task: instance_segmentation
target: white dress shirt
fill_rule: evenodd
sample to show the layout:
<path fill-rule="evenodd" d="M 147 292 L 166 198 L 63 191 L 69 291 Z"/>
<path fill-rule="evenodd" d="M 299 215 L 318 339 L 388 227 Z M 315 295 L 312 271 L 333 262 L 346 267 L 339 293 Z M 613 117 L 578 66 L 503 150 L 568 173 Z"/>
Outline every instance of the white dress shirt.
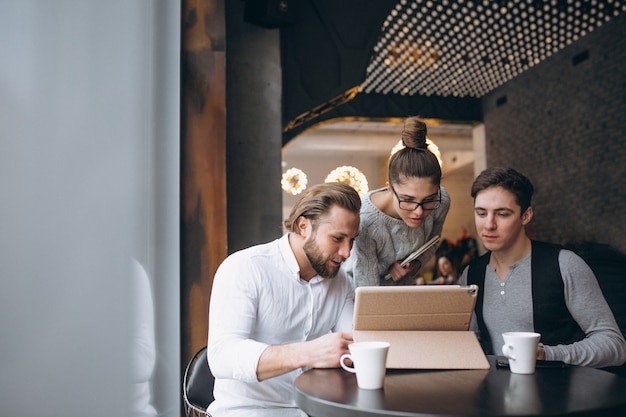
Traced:
<path fill-rule="evenodd" d="M 298 264 L 286 234 L 274 241 L 239 251 L 229 256 L 218 268 L 214 280 L 211 297 L 209 319 L 208 356 L 211 369 L 216 378 L 214 392 L 215 400 L 207 410 L 215 416 L 307 416 L 295 405 L 294 379 L 304 371 L 298 369 L 283 375 L 259 382 L 256 373 L 260 355 L 270 345 L 285 344 L 312 340 L 332 331 L 352 331 L 353 299 L 351 285 L 341 270 L 335 278 L 327 279 L 316 276 L 308 282 L 300 279 Z"/>

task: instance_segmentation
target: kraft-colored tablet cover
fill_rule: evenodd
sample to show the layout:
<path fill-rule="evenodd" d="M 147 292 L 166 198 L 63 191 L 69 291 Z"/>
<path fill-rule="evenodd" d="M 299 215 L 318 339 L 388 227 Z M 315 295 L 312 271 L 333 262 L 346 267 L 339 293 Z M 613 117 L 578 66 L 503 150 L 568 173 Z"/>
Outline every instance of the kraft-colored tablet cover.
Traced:
<path fill-rule="evenodd" d="M 489 364 L 474 333 L 468 330 L 478 290 L 476 286 L 463 287 L 457 285 L 433 286 L 358 287 L 355 296 L 354 327 L 354 341 L 381 340 L 391 343 L 387 361 L 387 368 L 404 369 L 489 369 Z"/>

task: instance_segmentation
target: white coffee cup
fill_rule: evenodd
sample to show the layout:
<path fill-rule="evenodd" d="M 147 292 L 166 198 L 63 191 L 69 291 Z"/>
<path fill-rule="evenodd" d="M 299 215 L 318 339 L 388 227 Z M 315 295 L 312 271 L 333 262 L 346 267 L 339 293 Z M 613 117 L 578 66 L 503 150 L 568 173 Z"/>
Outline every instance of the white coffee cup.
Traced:
<path fill-rule="evenodd" d="M 378 389 L 382 388 L 386 371 L 386 364 L 388 352 L 390 345 L 388 342 L 376 341 L 370 341 L 366 342 L 356 342 L 349 345 L 350 354 L 343 354 L 340 359 L 340 363 L 343 369 L 349 372 L 356 373 L 357 383 L 360 389 Z M 345 359 L 349 359 L 353 362 L 353 367 L 347 366 L 344 362 Z"/>
<path fill-rule="evenodd" d="M 535 372 L 537 349 L 541 334 L 533 332 L 506 332 L 502 334 L 504 341 L 502 348 L 503 355 L 509 359 L 509 367 L 512 372 L 518 374 L 532 374 Z"/>

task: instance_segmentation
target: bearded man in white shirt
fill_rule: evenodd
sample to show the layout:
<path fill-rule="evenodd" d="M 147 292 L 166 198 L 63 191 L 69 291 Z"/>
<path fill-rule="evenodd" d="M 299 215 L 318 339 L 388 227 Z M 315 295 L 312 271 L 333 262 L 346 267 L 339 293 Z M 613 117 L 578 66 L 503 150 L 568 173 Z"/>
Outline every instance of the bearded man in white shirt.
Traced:
<path fill-rule="evenodd" d="M 219 267 L 214 279 L 209 312 L 208 361 L 215 378 L 214 400 L 207 412 L 219 417 L 256 416 L 279 417 L 284 416 L 307 417 L 295 404 L 294 379 L 306 369 L 338 367 L 340 355 L 348 352 L 348 346 L 352 341 L 353 291 L 340 266 L 349 255 L 359 227 L 360 196 L 352 187 L 339 183 L 323 183 L 307 189 L 293 208 L 284 225 L 288 231 L 280 239 L 233 253 Z"/>

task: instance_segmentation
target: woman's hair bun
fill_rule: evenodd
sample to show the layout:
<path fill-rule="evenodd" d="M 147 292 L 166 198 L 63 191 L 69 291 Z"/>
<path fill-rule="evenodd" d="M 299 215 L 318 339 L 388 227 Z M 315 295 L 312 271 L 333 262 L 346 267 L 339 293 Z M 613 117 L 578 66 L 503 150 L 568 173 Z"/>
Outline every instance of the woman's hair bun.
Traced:
<path fill-rule="evenodd" d="M 427 150 L 427 146 L 426 142 L 427 128 L 426 124 L 417 116 L 413 116 L 406 119 L 402 133 L 402 141 L 405 147 Z"/>

